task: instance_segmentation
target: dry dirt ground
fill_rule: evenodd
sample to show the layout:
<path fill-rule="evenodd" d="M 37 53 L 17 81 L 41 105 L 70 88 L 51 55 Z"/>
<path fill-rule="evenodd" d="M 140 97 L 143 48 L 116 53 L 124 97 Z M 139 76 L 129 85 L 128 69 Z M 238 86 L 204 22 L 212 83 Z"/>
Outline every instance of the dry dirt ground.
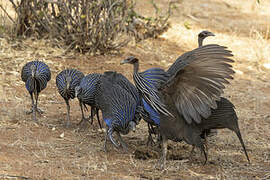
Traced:
<path fill-rule="evenodd" d="M 116 54 L 95 57 L 73 53 L 63 56 L 64 50 L 51 47 L 46 40 L 28 40 L 9 42 L 2 37 L 0 41 L 0 179 L 122 179 L 270 179 L 270 75 L 269 62 L 270 53 L 268 36 L 270 24 L 270 1 L 265 1 L 259 6 L 255 1 L 211 0 L 184 0 L 177 4 L 177 9 L 171 19 L 171 28 L 159 38 L 147 40 L 137 44 L 131 44 Z M 195 160 L 191 161 L 188 158 L 191 147 L 184 143 L 170 143 L 167 167 L 165 171 L 155 170 L 155 165 L 159 157 L 158 150 L 146 146 L 147 130 L 146 123 L 141 122 L 135 133 L 131 133 L 123 138 L 129 146 L 129 152 L 125 153 L 115 150 L 110 144 L 108 153 L 103 152 L 104 132 L 98 128 L 97 122 L 84 131 L 78 131 L 77 124 L 81 117 L 78 102 L 74 99 L 71 104 L 71 112 L 72 124 L 71 128 L 63 128 L 66 115 L 66 106 L 57 91 L 55 84 L 55 78 L 58 72 L 67 67 L 77 68 L 85 73 L 97 72 L 101 73 L 106 70 L 117 70 L 131 79 L 132 66 L 119 66 L 119 61 L 131 54 L 138 56 L 141 60 L 141 71 L 154 66 L 166 68 L 181 54 L 196 47 L 196 35 L 203 29 L 208 29 L 217 35 L 208 39 L 205 43 L 216 43 L 227 46 L 235 55 L 235 78 L 227 88 L 224 96 L 228 98 L 235 104 L 243 137 L 252 163 L 248 164 L 236 135 L 228 130 L 219 130 L 217 136 L 209 139 L 209 162 L 203 167 L 201 155 L 198 151 Z M 46 113 L 38 118 L 39 123 L 32 122 L 31 116 L 24 114 L 30 107 L 30 98 L 20 78 L 20 71 L 23 65 L 34 58 L 43 59 L 50 66 L 52 73 L 52 79 L 45 90 L 41 93 L 39 105 Z M 154 14 L 149 1 L 140 1 L 137 5 L 139 12 L 146 14 Z M 159 7 L 166 7 L 167 0 L 157 0 Z"/>

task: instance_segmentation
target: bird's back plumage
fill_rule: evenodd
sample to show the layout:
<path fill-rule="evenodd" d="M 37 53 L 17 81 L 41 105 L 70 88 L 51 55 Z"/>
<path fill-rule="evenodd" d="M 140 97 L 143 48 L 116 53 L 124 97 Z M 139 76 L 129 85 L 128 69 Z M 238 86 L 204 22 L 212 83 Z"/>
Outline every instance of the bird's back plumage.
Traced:
<path fill-rule="evenodd" d="M 160 95 L 158 89 L 161 85 L 162 84 L 166 82 L 168 78 L 167 74 L 163 69 L 159 68 L 152 68 L 142 72 L 138 73 L 134 73 L 133 77 L 134 79 L 135 84 L 142 97 L 147 104 L 149 104 L 154 111 L 168 115 L 172 115 L 170 113 L 162 102 L 160 98 Z"/>
<path fill-rule="evenodd" d="M 84 76 L 85 75 L 81 72 L 75 69 L 68 69 L 61 71 L 56 77 L 56 85 L 58 89 L 59 94 L 65 99 L 73 99 L 75 96 L 75 87 L 79 85 L 81 80 Z M 67 83 L 67 79 L 69 76 L 71 80 L 70 83 L 69 87 L 67 90 L 66 87 Z"/>
<path fill-rule="evenodd" d="M 101 77 L 97 86 L 97 93 L 96 98 L 97 106 L 101 109 L 103 117 L 104 120 L 107 125 L 108 126 L 113 128 L 116 130 L 121 131 L 119 132 L 126 130 L 129 122 L 134 119 L 137 103 L 130 92 L 125 89 L 118 84 L 114 80 L 115 77 L 108 75 L 105 74 L 102 78 Z"/>
<path fill-rule="evenodd" d="M 51 74 L 50 69 L 44 62 L 39 61 L 35 60 L 37 61 L 33 61 L 29 62 L 23 66 L 21 74 L 21 79 L 26 83 L 26 87 L 29 92 L 32 93 L 35 85 L 37 92 L 39 92 L 46 88 L 48 80 L 49 82 L 51 78 Z M 34 65 L 35 67 L 35 78 L 32 77 L 31 70 L 31 66 Z M 35 83 L 37 84 L 34 84 Z"/>
<path fill-rule="evenodd" d="M 96 73 L 91 73 L 93 74 L 89 74 L 82 78 L 80 84 L 81 89 L 81 93 L 78 96 L 79 100 L 80 100 L 86 104 L 90 105 L 94 105 L 95 104 L 95 100 L 94 99 L 97 92 L 96 91 L 96 87 L 97 83 L 101 77 L 103 75 Z"/>

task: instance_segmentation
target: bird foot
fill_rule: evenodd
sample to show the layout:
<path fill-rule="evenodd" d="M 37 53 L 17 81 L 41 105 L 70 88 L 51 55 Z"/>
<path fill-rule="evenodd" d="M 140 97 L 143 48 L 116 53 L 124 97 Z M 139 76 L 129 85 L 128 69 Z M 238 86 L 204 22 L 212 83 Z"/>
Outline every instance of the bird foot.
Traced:
<path fill-rule="evenodd" d="M 128 152 L 128 148 L 127 144 L 123 141 L 122 140 L 121 145 L 122 149 L 124 153 L 127 153 Z"/>
<path fill-rule="evenodd" d="M 39 108 L 32 107 L 31 110 L 27 111 L 26 112 L 27 115 L 32 114 L 34 111 L 35 108 L 36 112 L 40 113 L 38 114 L 42 114 L 45 112 Z"/>
<path fill-rule="evenodd" d="M 162 156 L 158 161 L 155 166 L 155 169 L 160 170 L 165 170 L 165 167 L 166 161 Z"/>
<path fill-rule="evenodd" d="M 70 126 L 70 122 L 68 121 L 64 123 L 65 128 L 69 128 Z"/>
<path fill-rule="evenodd" d="M 39 114 L 43 114 L 44 112 L 42 109 L 38 108 L 36 108 L 36 110 Z"/>
<path fill-rule="evenodd" d="M 79 126 L 79 130 L 85 130 L 89 127 L 91 123 L 90 124 L 89 118 L 82 118 L 82 120 L 76 125 Z"/>
<path fill-rule="evenodd" d="M 148 146 L 154 146 L 156 144 L 151 136 L 148 136 L 147 145 Z"/>

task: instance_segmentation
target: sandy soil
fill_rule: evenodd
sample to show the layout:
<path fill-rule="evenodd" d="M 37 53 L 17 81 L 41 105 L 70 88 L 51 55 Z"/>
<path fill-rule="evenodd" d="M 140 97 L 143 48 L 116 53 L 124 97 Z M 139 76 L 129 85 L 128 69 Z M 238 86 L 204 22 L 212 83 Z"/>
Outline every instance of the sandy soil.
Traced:
<path fill-rule="evenodd" d="M 75 53 L 71 53 L 65 56 L 60 56 L 65 50 L 52 47 L 44 40 L 29 40 L 9 42 L 1 37 L 0 41 L 0 165 L 0 179 L 16 178 L 21 180 L 26 178 L 33 179 L 270 179 L 270 85 L 268 63 L 269 43 L 268 36 L 270 8 L 269 1 L 264 2 L 260 6 L 253 3 L 239 3 L 229 0 L 210 0 L 184 0 L 177 4 L 177 9 L 171 19 L 171 28 L 159 38 L 146 40 L 135 45 L 131 44 L 121 50 L 119 54 L 115 54 L 94 57 Z M 196 34 L 206 28 L 217 35 L 208 39 L 205 43 L 216 43 L 228 46 L 235 55 L 234 68 L 236 72 L 235 78 L 227 88 L 224 95 L 235 104 L 241 130 L 252 164 L 248 164 L 236 135 L 228 130 L 218 130 L 218 136 L 209 138 L 209 162 L 203 167 L 202 162 L 202 156 L 198 150 L 194 161 L 188 159 L 191 147 L 184 143 L 170 143 L 167 167 L 165 171 L 156 170 L 155 165 L 159 157 L 158 149 L 146 146 L 147 134 L 147 124 L 142 121 L 135 132 L 123 137 L 129 146 L 129 152 L 125 153 L 115 150 L 110 144 L 108 153 L 103 152 L 104 132 L 98 128 L 97 122 L 83 131 L 78 130 L 77 124 L 81 117 L 77 100 L 71 101 L 71 111 L 72 125 L 69 129 L 63 127 L 66 115 L 66 107 L 55 86 L 55 78 L 58 72 L 67 67 L 77 68 L 85 73 L 100 72 L 107 70 L 115 70 L 122 73 L 131 79 L 132 67 L 119 65 L 120 60 L 131 54 L 138 56 L 141 60 L 141 70 L 153 67 L 160 67 L 167 68 L 180 54 L 197 47 Z M 30 98 L 20 78 L 20 70 L 26 62 L 36 58 L 43 59 L 50 66 L 52 73 L 52 79 L 45 90 L 41 93 L 39 105 L 46 113 L 38 118 L 39 123 L 32 122 L 31 116 L 24 114 L 30 107 Z M 149 3 L 143 4 L 141 1 L 137 3 L 138 11 L 152 15 L 153 11 Z M 167 0 L 157 0 L 159 7 L 166 7 Z M 184 27 L 188 23 L 191 29 Z"/>

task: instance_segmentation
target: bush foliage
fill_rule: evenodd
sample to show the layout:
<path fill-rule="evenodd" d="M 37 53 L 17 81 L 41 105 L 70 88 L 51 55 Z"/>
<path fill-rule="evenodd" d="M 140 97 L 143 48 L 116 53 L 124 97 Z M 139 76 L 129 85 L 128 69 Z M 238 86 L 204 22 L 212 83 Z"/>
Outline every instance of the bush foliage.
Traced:
<path fill-rule="evenodd" d="M 152 0 L 152 4 L 156 10 L 156 16 L 155 18 L 138 15 L 134 10 L 135 2 L 128 0 L 19 0 L 21 1 L 8 0 L 12 3 L 17 15 L 15 26 L 15 32 L 16 36 L 31 36 L 35 35 L 39 38 L 50 38 L 54 44 L 60 46 L 65 45 L 67 50 L 75 49 L 81 52 L 101 53 L 102 54 L 122 47 L 128 43 L 131 35 L 137 41 L 150 37 L 155 37 L 165 31 L 168 27 L 168 19 L 171 13 L 171 6 L 173 2 L 169 3 L 168 10 L 165 15 L 161 15 L 158 8 Z"/>

